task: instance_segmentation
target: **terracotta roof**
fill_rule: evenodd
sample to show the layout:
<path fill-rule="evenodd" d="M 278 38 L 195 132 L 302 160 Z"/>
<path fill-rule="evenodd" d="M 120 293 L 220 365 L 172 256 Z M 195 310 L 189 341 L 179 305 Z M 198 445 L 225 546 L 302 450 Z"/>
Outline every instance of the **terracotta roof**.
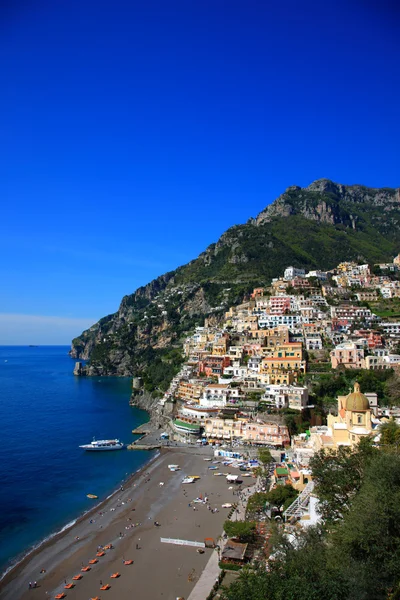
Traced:
<path fill-rule="evenodd" d="M 330 436 L 325 435 L 321 435 L 321 441 L 325 444 L 333 444 L 333 438 Z"/>
<path fill-rule="evenodd" d="M 263 362 L 268 361 L 272 361 L 276 362 L 281 361 L 297 361 L 302 360 L 298 357 L 265 357 L 264 359 L 263 357 Z"/>
<path fill-rule="evenodd" d="M 210 384 L 205 387 L 207 388 L 216 388 L 223 389 L 228 387 L 228 384 Z"/>

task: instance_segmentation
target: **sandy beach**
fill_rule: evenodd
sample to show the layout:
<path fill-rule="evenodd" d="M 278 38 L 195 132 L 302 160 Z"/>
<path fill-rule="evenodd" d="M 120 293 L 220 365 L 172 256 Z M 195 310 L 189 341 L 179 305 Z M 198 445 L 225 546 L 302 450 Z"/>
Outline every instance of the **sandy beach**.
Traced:
<path fill-rule="evenodd" d="M 87 515 L 72 527 L 35 551 L 2 580 L 0 595 L 1 600 L 43 600 L 64 592 L 68 600 L 86 600 L 97 596 L 102 600 L 127 600 L 132 598 L 174 600 L 179 596 L 187 599 L 214 550 L 208 549 L 201 555 L 194 548 L 161 542 L 160 538 L 174 538 L 203 542 L 207 536 L 217 541 L 229 510 L 221 507 L 224 502 L 235 502 L 236 496 L 224 477 L 215 477 L 204 457 L 212 457 L 212 450 L 207 448 L 203 452 L 178 449 L 165 451 L 153 462 L 131 479 L 124 489 L 102 504 L 94 513 Z M 214 513 L 205 505 L 191 502 L 199 495 L 208 496 L 210 506 L 220 511 Z M 191 485 L 181 485 L 185 475 L 197 475 L 201 478 Z M 111 543 L 115 548 L 105 551 L 104 556 L 95 557 L 99 547 Z M 77 574 L 83 575 L 71 590 L 64 589 L 65 581 L 69 584 Z M 218 470 L 225 473 L 238 474 L 238 469 L 218 465 Z M 82 566 L 89 566 L 89 561 L 97 558 L 98 562 L 91 565 L 90 571 L 81 572 Z M 178 464 L 182 470 L 171 473 L 167 464 Z M 248 478 L 243 480 L 242 488 L 252 485 L 255 480 Z M 29 589 L 29 581 L 38 583 L 37 589 Z M 108 590 L 100 591 L 101 584 L 111 586 Z M 124 565 L 123 560 L 133 560 L 133 565 Z M 110 576 L 117 571 L 121 576 L 115 579 Z M 156 520 L 161 526 L 154 526 Z"/>

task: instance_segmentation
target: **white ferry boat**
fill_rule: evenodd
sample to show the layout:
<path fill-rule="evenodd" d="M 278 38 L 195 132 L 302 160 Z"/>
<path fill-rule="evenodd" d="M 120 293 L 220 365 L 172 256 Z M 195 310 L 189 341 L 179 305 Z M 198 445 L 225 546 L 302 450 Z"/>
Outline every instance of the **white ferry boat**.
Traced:
<path fill-rule="evenodd" d="M 90 444 L 82 445 L 78 446 L 87 451 L 105 451 L 120 450 L 124 448 L 125 446 L 121 441 L 117 439 L 105 440 L 97 440 L 93 439 L 93 440 Z"/>

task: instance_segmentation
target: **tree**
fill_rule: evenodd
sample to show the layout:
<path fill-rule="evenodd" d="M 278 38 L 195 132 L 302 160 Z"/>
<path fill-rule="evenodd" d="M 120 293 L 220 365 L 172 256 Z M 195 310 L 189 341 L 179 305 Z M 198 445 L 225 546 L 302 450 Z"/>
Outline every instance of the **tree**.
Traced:
<path fill-rule="evenodd" d="M 351 508 L 337 532 L 333 536 L 332 541 L 337 560 L 348 566 L 348 578 L 353 577 L 354 585 L 358 585 L 365 598 L 387 599 L 387 593 L 400 581 L 400 455 L 378 452 L 367 466 L 360 491 L 353 500 Z"/>
<path fill-rule="evenodd" d="M 324 519 L 332 523 L 342 518 L 345 513 L 349 510 L 351 501 L 361 485 L 366 467 L 377 451 L 373 446 L 373 441 L 369 438 L 363 438 L 355 449 L 342 446 L 336 451 L 330 451 L 322 450 L 313 457 L 310 462 L 313 478 L 316 484 L 316 492 L 320 502 L 318 510 Z"/>
<path fill-rule="evenodd" d="M 398 447 L 400 443 L 400 427 L 393 418 L 387 422 L 380 425 L 379 431 L 381 435 L 380 441 L 380 445 L 384 446 L 394 446 Z"/>
<path fill-rule="evenodd" d="M 369 440 L 364 440 L 353 451 L 347 447 L 345 452 L 320 454 L 318 461 L 325 459 L 319 474 L 318 494 L 333 482 L 336 495 L 338 481 L 342 480 L 346 488 L 345 508 L 333 528 L 332 523 L 319 525 L 297 533 L 280 533 L 270 538 L 272 554 L 268 563 L 268 569 L 261 565 L 252 572 L 245 570 L 231 586 L 223 591 L 223 600 L 329 600 L 400 600 L 400 454 L 384 452 L 373 447 Z M 353 480 L 350 476 L 351 469 L 358 474 Z M 335 481 L 333 473 L 339 473 Z"/>
<path fill-rule="evenodd" d="M 273 462 L 273 458 L 271 453 L 270 450 L 262 448 L 263 449 L 259 449 L 258 454 L 258 458 L 261 463 L 265 466 L 270 464 Z"/>
<path fill-rule="evenodd" d="M 385 388 L 385 392 L 390 401 L 391 406 L 396 406 L 400 405 L 400 374 L 396 371 L 386 382 Z"/>
<path fill-rule="evenodd" d="M 247 512 L 259 512 L 264 509 L 265 505 L 268 501 L 268 493 L 262 492 L 256 492 L 248 499 L 247 506 Z"/>
<path fill-rule="evenodd" d="M 284 486 L 278 486 L 266 494 L 266 498 L 269 504 L 273 506 L 276 506 L 281 509 L 284 510 L 289 506 L 298 495 L 298 491 L 294 489 L 291 485 L 287 484 Z"/>
<path fill-rule="evenodd" d="M 260 571 L 254 571 L 247 568 L 243 568 L 240 573 L 238 578 L 231 586 L 222 588 L 222 600 L 268 600 L 274 597 L 270 595 L 270 591 L 268 588 L 268 580 L 264 573 Z"/>
<path fill-rule="evenodd" d="M 269 560 L 268 571 L 261 567 L 252 573 L 244 570 L 230 587 L 223 591 L 223 600 L 322 600 L 349 600 L 349 590 L 346 582 L 341 575 L 340 568 L 329 560 L 329 552 L 323 536 L 319 530 L 312 528 L 306 532 L 302 532 L 300 536 L 296 536 L 295 544 L 291 543 L 286 536 L 278 536 L 273 549 L 273 560 Z"/>
<path fill-rule="evenodd" d="M 251 542 L 254 540 L 256 531 L 256 523 L 249 521 L 234 521 L 226 520 L 223 527 L 226 534 L 231 538 L 237 538 L 241 542 Z"/>

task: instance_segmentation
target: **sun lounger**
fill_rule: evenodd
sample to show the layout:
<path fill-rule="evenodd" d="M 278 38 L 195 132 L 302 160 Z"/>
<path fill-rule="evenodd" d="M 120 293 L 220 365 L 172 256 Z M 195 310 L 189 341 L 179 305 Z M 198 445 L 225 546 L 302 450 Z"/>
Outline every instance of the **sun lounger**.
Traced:
<path fill-rule="evenodd" d="M 116 578 L 120 577 L 120 573 L 118 572 L 113 574 L 112 573 L 111 578 Z"/>
<path fill-rule="evenodd" d="M 124 563 L 124 565 L 132 565 L 134 561 L 132 560 L 125 560 Z"/>
<path fill-rule="evenodd" d="M 89 564 L 96 564 L 98 561 L 98 559 L 93 559 L 89 561 Z"/>
<path fill-rule="evenodd" d="M 66 597 L 66 594 L 64 593 L 60 593 L 56 595 L 55 598 L 56 600 L 60 600 Z"/>
<path fill-rule="evenodd" d="M 74 581 L 78 581 L 78 580 L 82 579 L 83 576 L 80 574 L 77 575 L 72 578 Z"/>
<path fill-rule="evenodd" d="M 64 589 L 71 589 L 76 585 L 72 583 L 68 583 L 70 584 L 66 584 L 64 587 Z"/>
<path fill-rule="evenodd" d="M 101 551 L 102 552 L 98 552 L 96 555 L 97 557 L 101 557 L 105 555 L 105 552 Z"/>
<path fill-rule="evenodd" d="M 87 572 L 91 570 L 91 567 L 89 566 L 85 566 L 87 567 L 84 567 L 80 570 L 83 572 Z"/>
<path fill-rule="evenodd" d="M 101 585 L 100 590 L 104 590 L 102 591 L 110 589 L 111 586 L 108 584 L 106 584 L 102 586 Z"/>

